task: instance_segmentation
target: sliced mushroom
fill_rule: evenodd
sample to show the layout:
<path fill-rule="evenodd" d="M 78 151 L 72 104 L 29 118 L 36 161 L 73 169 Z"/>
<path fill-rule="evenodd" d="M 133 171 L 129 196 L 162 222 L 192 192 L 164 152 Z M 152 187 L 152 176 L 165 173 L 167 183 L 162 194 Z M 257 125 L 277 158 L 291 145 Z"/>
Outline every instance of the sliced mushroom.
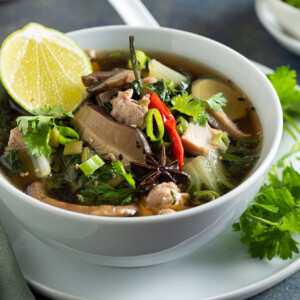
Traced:
<path fill-rule="evenodd" d="M 99 94 L 96 97 L 96 99 L 99 106 L 103 106 L 104 104 L 105 103 L 110 101 L 112 97 L 113 96 L 117 94 L 120 89 L 121 88 L 114 88 L 110 90 Z"/>
<path fill-rule="evenodd" d="M 214 128 L 227 132 L 228 135 L 233 138 L 243 138 L 251 136 L 249 135 L 251 134 L 244 133 L 236 127 L 236 126 L 228 117 L 224 112 L 220 111 L 214 112 L 215 111 L 210 111 L 208 122 Z"/>
<path fill-rule="evenodd" d="M 93 85 L 98 84 L 102 82 L 108 78 L 112 76 L 117 74 L 121 69 L 114 69 L 110 71 L 97 71 L 85 76 L 81 76 L 82 81 L 85 86 L 88 87 Z"/>
<path fill-rule="evenodd" d="M 110 90 L 117 87 L 127 86 L 130 82 L 135 80 L 135 78 L 134 74 L 132 70 L 128 70 L 122 69 L 110 77 L 109 77 L 103 81 L 99 82 L 87 87 L 87 91 L 90 93 L 98 94 L 102 92 Z M 82 80 L 86 80 L 86 78 Z"/>
<path fill-rule="evenodd" d="M 115 121 L 107 114 L 105 109 L 96 105 L 85 105 L 76 113 L 73 121 L 75 128 L 79 133 L 82 139 L 90 144 L 91 146 L 98 154 L 107 159 L 112 155 L 121 161 L 125 167 L 129 167 L 131 161 L 145 162 L 146 153 L 151 153 L 151 149 L 142 132 L 136 128 L 121 124 Z"/>
<path fill-rule="evenodd" d="M 57 207 L 67 210 L 85 214 L 95 215 L 100 216 L 119 217 L 123 217 L 134 216 L 137 212 L 138 208 L 135 204 L 123 206 L 104 205 L 98 206 L 89 206 L 74 204 L 69 203 L 60 201 L 50 197 L 46 194 L 46 190 L 43 182 L 39 181 L 34 181 L 27 189 L 27 194 L 43 202 L 51 205 Z"/>
<path fill-rule="evenodd" d="M 228 100 L 227 104 L 223 109 L 227 116 L 232 120 L 237 120 L 242 118 L 247 115 L 247 103 L 245 95 L 235 89 L 229 84 L 224 81 L 219 79 L 209 78 L 201 78 L 193 82 L 191 89 L 192 94 L 199 97 L 204 100 L 205 100 L 218 93 L 222 92 L 224 97 Z"/>

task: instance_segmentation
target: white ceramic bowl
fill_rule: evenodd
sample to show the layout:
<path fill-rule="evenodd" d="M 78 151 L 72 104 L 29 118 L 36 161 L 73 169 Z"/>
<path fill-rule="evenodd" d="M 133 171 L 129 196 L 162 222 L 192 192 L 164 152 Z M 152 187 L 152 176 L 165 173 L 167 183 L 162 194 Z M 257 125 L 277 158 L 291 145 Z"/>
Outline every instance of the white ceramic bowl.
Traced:
<path fill-rule="evenodd" d="M 280 24 L 287 33 L 296 38 L 300 40 L 300 9 L 299 9 L 288 4 L 280 0 L 267 0 L 268 3 L 271 10 L 274 14 Z"/>
<path fill-rule="evenodd" d="M 212 240 L 232 224 L 242 213 L 247 207 L 262 184 L 269 169 L 280 142 L 282 131 L 282 114 L 280 104 L 276 93 L 264 74 L 246 58 L 226 46 L 204 37 L 182 31 L 164 28 L 155 29 L 139 28 L 124 26 L 111 26 L 80 30 L 68 34 L 73 38 L 84 48 L 109 49 L 128 49 L 128 35 L 135 34 L 136 45 L 138 49 L 167 52 L 194 60 L 217 71 L 232 81 L 248 95 L 256 108 L 262 124 L 264 135 L 261 157 L 255 170 L 251 176 L 235 189 L 216 200 L 207 204 L 173 214 L 135 218 L 114 218 L 85 215 L 60 209 L 46 204 L 23 193 L 8 182 L 1 175 L 0 180 L 1 198 L 12 213 L 23 226 L 36 237 L 47 244 L 59 250 L 84 260 L 99 264 L 115 266 L 141 266 L 161 263 L 180 257 L 193 251 Z"/>

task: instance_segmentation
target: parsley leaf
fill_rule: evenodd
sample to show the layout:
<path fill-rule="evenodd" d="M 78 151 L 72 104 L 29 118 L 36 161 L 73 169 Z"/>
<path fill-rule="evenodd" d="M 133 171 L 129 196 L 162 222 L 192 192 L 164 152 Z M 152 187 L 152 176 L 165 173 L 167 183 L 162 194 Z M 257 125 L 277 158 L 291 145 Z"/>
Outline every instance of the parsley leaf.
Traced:
<path fill-rule="evenodd" d="M 131 173 L 127 173 L 122 163 L 118 160 L 117 162 L 113 162 L 112 165 L 114 172 L 122 176 L 128 183 L 128 184 L 134 188 L 136 188 L 135 180 L 133 179 L 133 175 Z"/>
<path fill-rule="evenodd" d="M 208 119 L 208 117 L 206 109 L 206 103 L 198 97 L 194 97 L 193 95 L 183 94 L 184 95 L 179 95 L 172 98 L 171 102 L 173 103 L 173 108 L 172 106 L 171 110 L 176 110 L 186 115 L 193 117 L 193 121 L 201 125 L 205 125 Z"/>

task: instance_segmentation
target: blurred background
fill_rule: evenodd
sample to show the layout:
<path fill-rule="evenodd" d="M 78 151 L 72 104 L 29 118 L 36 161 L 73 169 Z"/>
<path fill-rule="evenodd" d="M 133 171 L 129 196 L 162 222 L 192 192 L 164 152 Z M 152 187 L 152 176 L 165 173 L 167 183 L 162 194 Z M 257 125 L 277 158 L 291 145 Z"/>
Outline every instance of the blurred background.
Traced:
<path fill-rule="evenodd" d="M 263 27 L 259 22 L 256 16 L 254 6 L 254 0 L 142 0 L 145 5 L 160 25 L 192 32 L 214 39 L 236 50 L 250 59 L 272 68 L 287 64 L 300 73 L 300 57 L 291 53 L 276 42 Z M 63 32 L 66 32 L 88 27 L 123 24 L 122 20 L 106 0 L 5 0 L 0 0 L 0 45 L 9 34 L 31 22 L 38 22 L 48 27 L 52 27 Z M 299 299 L 300 271 L 275 287 L 251 299 L 261 300 L 278 299 Z M 37 299 L 48 299 L 36 294 Z"/>
<path fill-rule="evenodd" d="M 180 29 L 203 35 L 225 44 L 251 59 L 273 68 L 288 63 L 293 69 L 300 70 L 300 57 L 289 52 L 275 41 L 262 26 L 257 19 L 254 8 L 254 0 L 163 0 L 142 0 L 161 26 Z M 65 32 L 76 30 L 81 28 L 97 26 L 122 24 L 124 23 L 107 1 L 101 0 L 7 0 L 0 3 L 0 43 L 6 36 L 30 22 L 38 22 L 46 26 Z"/>

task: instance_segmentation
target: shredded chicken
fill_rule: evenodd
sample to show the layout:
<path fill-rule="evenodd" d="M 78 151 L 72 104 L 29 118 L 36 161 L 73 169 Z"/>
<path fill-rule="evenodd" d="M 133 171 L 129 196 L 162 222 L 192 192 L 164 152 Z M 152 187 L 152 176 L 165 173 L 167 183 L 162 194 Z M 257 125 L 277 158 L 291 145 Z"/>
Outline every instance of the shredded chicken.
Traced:
<path fill-rule="evenodd" d="M 193 155 L 207 155 L 211 149 L 216 146 L 215 141 L 215 135 L 223 131 L 211 128 L 208 124 L 206 126 L 202 126 L 198 124 L 190 123 L 189 124 L 187 129 L 184 133 L 181 138 L 185 151 Z"/>
<path fill-rule="evenodd" d="M 181 193 L 181 192 L 177 185 L 172 182 L 164 182 L 159 184 L 152 189 L 151 190 L 146 199 L 146 207 L 157 210 L 163 213 L 165 209 L 170 209 L 175 211 L 182 210 L 191 196 L 187 193 Z"/>
<path fill-rule="evenodd" d="M 145 117 L 148 111 L 149 97 L 151 95 L 145 95 L 140 101 L 132 100 L 133 90 L 129 89 L 124 92 L 119 91 L 117 97 L 113 98 L 111 102 L 113 108 L 110 114 L 119 122 L 125 124 L 129 126 L 135 125 L 142 129 L 145 127 Z"/>

